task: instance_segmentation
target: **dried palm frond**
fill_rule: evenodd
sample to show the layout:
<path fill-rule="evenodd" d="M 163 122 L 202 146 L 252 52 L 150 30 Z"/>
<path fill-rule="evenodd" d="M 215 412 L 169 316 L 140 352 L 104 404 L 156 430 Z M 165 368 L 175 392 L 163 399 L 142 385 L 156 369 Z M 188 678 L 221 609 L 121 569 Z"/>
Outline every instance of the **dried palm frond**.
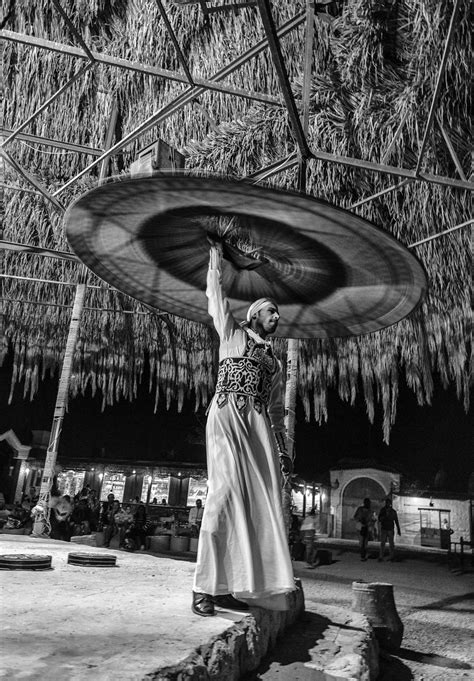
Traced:
<path fill-rule="evenodd" d="M 335 4 L 337 16 L 316 16 L 310 103 L 309 144 L 315 150 L 408 168 L 415 168 L 434 91 L 452 10 L 451 2 L 371 2 L 353 0 Z M 129 134 L 148 117 L 162 110 L 160 121 L 110 158 L 109 175 L 126 172 L 138 150 L 159 137 L 186 154 L 188 171 L 243 177 L 296 151 L 286 109 L 212 90 L 198 91 L 199 109 L 190 101 L 167 116 L 164 108 L 189 89 L 188 84 L 112 64 L 96 63 L 25 128 L 28 134 L 103 149 L 113 105 L 118 103 L 116 138 Z M 429 278 L 429 293 L 419 309 L 398 325 L 367 337 L 300 342 L 298 390 L 307 414 L 326 421 L 328 389 L 334 389 L 352 405 L 359 394 L 364 398 L 370 421 L 377 401 L 383 406 L 385 440 L 395 419 L 399 380 L 402 373 L 421 405 L 430 402 L 435 371 L 445 384 L 453 381 L 467 409 L 469 390 L 470 257 L 467 231 L 460 230 L 415 248 Z M 146 361 L 150 363 L 150 390 L 168 405 L 192 398 L 197 408 L 207 403 L 215 377 L 216 343 L 211 329 L 165 314 L 157 314 L 106 286 L 91 273 L 74 361 L 71 395 L 83 394 L 88 386 L 101 393 L 104 406 L 122 397 L 135 399 Z M 2 279 L 3 319 L 0 362 L 11 348 L 14 355 L 12 386 L 23 379 L 25 397 L 33 397 L 46 373 L 55 373 L 63 357 L 78 266 L 70 261 L 37 258 L 25 253 L 5 252 L 3 272 L 30 279 Z M 91 50 L 116 58 L 185 74 L 155 2 L 143 0 L 134 3 L 70 0 L 62 5 Z M 441 84 L 437 113 L 439 123 L 429 136 L 421 166 L 424 171 L 445 176 L 470 175 L 469 11 L 463 0 Z M 165 7 L 188 66 L 195 77 L 208 79 L 265 36 L 255 8 L 203 15 L 199 5 L 168 2 Z M 469 219 L 469 197 L 465 191 L 418 180 L 356 207 L 357 213 L 383 227 L 408 245 Z M 1 102 L 4 128 L 14 129 L 79 70 L 85 59 L 7 40 L 3 50 L 6 95 Z M 7 147 L 12 156 L 65 205 L 98 183 L 99 169 L 96 165 L 64 191 L 62 185 L 89 166 L 95 156 L 18 139 Z M 5 239 L 64 251 L 68 249 L 59 212 L 40 195 L 5 190 Z M 312 159 L 308 162 L 307 192 L 346 208 L 391 187 L 396 177 Z M 16 12 L 7 29 L 78 48 L 78 41 L 52 4 L 43 0 L 32 3 L 16 2 Z M 283 101 L 268 49 L 243 62 L 222 81 L 226 86 L 266 93 Z M 280 40 L 297 105 L 301 105 L 303 88 L 304 28 L 303 24 Z M 272 5 L 277 26 L 306 9 L 304 1 L 275 0 Z M 297 168 L 279 173 L 273 184 L 293 190 L 297 185 Z M 26 184 L 7 168 L 7 184 Z M 450 137 L 451 150 L 441 134 L 439 124 Z M 277 341 L 283 356 L 286 342 Z M 73 285 L 46 283 L 53 280 Z"/>

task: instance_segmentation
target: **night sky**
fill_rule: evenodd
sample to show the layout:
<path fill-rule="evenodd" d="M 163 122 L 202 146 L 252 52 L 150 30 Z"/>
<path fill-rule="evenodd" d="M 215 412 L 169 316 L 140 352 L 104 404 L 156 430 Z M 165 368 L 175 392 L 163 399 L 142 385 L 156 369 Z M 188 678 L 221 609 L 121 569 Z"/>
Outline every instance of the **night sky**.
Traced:
<path fill-rule="evenodd" d="M 462 493 L 467 491 L 468 478 L 473 469 L 471 415 L 465 413 L 462 403 L 457 399 L 453 385 L 445 391 L 437 381 L 432 406 L 419 407 L 413 394 L 406 386 L 401 385 L 397 417 L 388 446 L 383 441 L 381 422 L 381 409 L 377 408 L 374 426 L 369 423 L 362 396 L 353 408 L 341 401 L 335 392 L 329 392 L 329 422 L 320 426 L 313 421 L 305 423 L 301 404 L 297 410 L 296 451 L 295 472 L 308 480 L 323 481 L 327 471 L 342 459 L 370 460 L 395 467 L 408 479 L 417 480 L 423 485 L 433 485 L 437 471 L 444 468 L 447 478 L 447 489 Z M 204 409 L 195 415 L 189 403 L 179 415 L 174 404 L 168 412 L 162 403 L 157 414 L 153 413 L 154 397 L 148 393 L 148 382 L 145 376 L 137 401 L 131 403 L 125 400 L 101 412 L 101 397 L 79 397 L 71 401 L 64 423 L 60 444 L 58 464 L 63 456 L 95 459 L 99 457 L 112 461 L 125 459 L 155 461 L 205 463 L 205 450 L 202 442 L 205 420 Z M 31 444 L 31 430 L 50 430 L 58 380 L 48 379 L 41 384 L 39 392 L 32 402 L 22 397 L 22 386 L 17 386 L 12 404 L 7 404 L 12 362 L 8 360 L 0 370 L 0 433 L 12 428 L 24 444 Z"/>

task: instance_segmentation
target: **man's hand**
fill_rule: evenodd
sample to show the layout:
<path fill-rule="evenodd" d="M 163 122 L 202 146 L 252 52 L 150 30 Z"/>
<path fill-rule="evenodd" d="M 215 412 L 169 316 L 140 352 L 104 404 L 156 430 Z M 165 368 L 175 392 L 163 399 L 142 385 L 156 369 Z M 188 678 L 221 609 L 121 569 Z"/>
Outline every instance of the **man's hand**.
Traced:
<path fill-rule="evenodd" d="M 293 462 L 291 458 L 288 454 L 281 453 L 279 456 L 280 465 L 281 471 L 284 475 L 288 475 L 292 474 L 293 470 Z"/>
<path fill-rule="evenodd" d="M 212 237 L 208 235 L 207 239 L 210 245 L 210 253 L 209 268 L 217 270 L 220 269 L 223 255 L 223 248 L 221 242 L 213 239 Z"/>

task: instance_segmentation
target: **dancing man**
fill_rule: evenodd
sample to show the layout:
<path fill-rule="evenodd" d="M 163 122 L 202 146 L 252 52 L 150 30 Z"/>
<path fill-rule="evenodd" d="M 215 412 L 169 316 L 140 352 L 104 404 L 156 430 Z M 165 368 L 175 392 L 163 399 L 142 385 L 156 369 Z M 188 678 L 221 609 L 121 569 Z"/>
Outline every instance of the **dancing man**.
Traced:
<path fill-rule="evenodd" d="M 249 604 L 283 610 L 285 601 L 281 596 L 295 589 L 293 572 L 282 512 L 280 467 L 285 474 L 291 472 L 292 463 L 286 452 L 281 366 L 273 352 L 268 336 L 276 331 L 279 318 L 278 308 L 275 302 L 267 298 L 257 300 L 249 308 L 246 322 L 238 324 L 232 315 L 221 285 L 222 246 L 217 243 L 211 246 L 207 286 L 208 308 L 220 339 L 218 376 L 215 395 L 210 406 L 206 430 L 208 473 L 208 493 L 201 528 L 193 591 L 192 611 L 197 615 L 210 616 L 215 614 L 215 606 L 233 610 L 248 610 Z"/>

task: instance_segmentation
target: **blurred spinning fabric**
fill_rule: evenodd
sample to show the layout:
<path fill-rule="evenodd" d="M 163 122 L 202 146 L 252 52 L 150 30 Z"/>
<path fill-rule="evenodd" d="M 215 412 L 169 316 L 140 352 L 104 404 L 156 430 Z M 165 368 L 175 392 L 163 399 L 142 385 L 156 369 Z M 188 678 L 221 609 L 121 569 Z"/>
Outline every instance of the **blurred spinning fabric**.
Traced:
<path fill-rule="evenodd" d="M 370 333 L 399 322 L 417 307 L 426 289 L 426 277 L 418 260 L 389 233 L 352 213 L 306 195 L 219 178 L 161 174 L 112 182 L 89 191 L 68 208 L 65 218 L 66 235 L 73 250 L 94 273 L 121 291 L 155 308 L 198 322 L 210 324 L 205 293 L 210 238 L 222 241 L 224 252 L 223 283 L 234 317 L 244 320 L 249 302 L 268 295 L 278 302 L 281 317 L 277 335 L 290 338 L 339 337 Z"/>

